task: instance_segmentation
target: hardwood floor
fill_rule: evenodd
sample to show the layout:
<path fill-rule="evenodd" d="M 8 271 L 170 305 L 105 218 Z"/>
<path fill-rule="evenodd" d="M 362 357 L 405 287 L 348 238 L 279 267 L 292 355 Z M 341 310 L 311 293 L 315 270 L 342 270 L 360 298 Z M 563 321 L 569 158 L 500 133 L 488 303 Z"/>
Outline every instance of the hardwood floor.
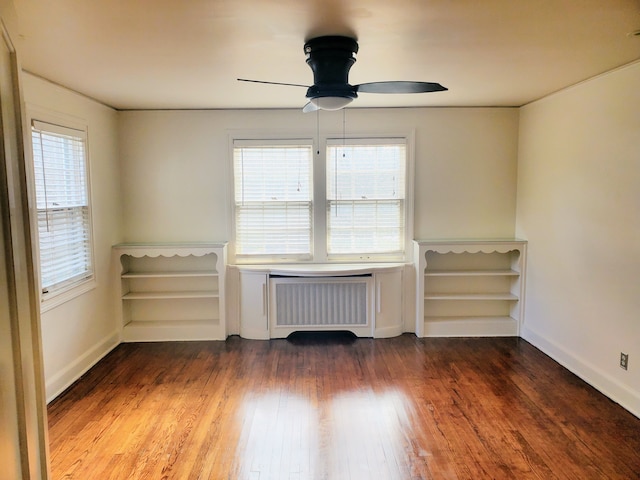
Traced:
<path fill-rule="evenodd" d="M 419 339 L 410 334 L 391 339 L 352 339 L 323 335 L 291 340 L 251 341 L 232 336 L 225 342 L 122 344 L 49 406 L 52 479 L 100 480 L 105 479 L 358 479 L 640 479 L 640 420 L 603 396 L 523 340 L 512 338 L 455 339 Z"/>

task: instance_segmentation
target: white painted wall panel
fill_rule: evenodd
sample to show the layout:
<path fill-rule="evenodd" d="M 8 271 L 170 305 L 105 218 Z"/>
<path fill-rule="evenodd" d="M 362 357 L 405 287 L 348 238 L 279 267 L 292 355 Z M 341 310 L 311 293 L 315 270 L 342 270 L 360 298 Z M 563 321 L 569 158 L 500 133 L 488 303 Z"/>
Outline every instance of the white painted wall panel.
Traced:
<path fill-rule="evenodd" d="M 233 134 L 274 135 L 315 137 L 319 127 L 321 135 L 341 136 L 343 132 L 343 112 L 321 112 L 319 117 L 296 110 L 219 110 L 215 111 L 128 111 L 119 113 L 119 136 L 122 168 L 121 179 L 123 210 L 124 242 L 231 241 L 231 164 L 229 140 Z M 413 134 L 415 139 L 414 212 L 414 238 L 426 239 L 457 238 L 510 238 L 514 236 L 515 225 L 518 121 L 518 108 L 407 108 L 403 109 L 348 109 L 345 130 L 346 135 Z M 238 293 L 237 281 L 229 276 L 227 321 L 237 325 L 237 314 L 234 310 Z M 405 295 L 405 318 L 414 318 L 414 298 L 410 295 Z"/>
<path fill-rule="evenodd" d="M 49 400 L 59 393 L 90 367 L 119 342 L 117 319 L 115 312 L 115 286 L 112 280 L 115 276 L 111 259 L 111 246 L 120 242 L 122 238 L 121 220 L 122 208 L 120 193 L 120 169 L 118 157 L 117 128 L 118 112 L 87 98 L 28 74 L 24 74 L 23 80 L 27 112 L 34 109 L 47 111 L 53 114 L 77 119 L 88 126 L 88 153 L 90 169 L 96 288 L 44 313 L 42 317 L 42 331 L 46 389 Z"/>
<path fill-rule="evenodd" d="M 575 372 L 636 414 L 640 415 L 640 91 L 640 62 L 586 82 L 525 107 L 521 109 L 518 178 L 517 236 L 529 240 L 529 249 L 524 336 Z M 624 371 L 619 366 L 620 351 L 629 354 L 629 371 Z"/>
<path fill-rule="evenodd" d="M 231 166 L 228 141 L 231 132 L 277 133 L 316 136 L 316 114 L 303 114 L 297 110 L 231 111 L 140 111 L 120 113 L 120 136 L 122 159 L 122 186 L 125 241 L 211 241 L 230 240 L 229 213 Z M 466 108 L 434 109 L 417 108 L 413 109 L 356 109 L 346 111 L 346 134 L 415 133 L 415 238 L 445 238 L 512 237 L 514 233 L 518 110 L 511 108 Z M 320 133 L 342 135 L 342 112 L 320 112 Z"/>

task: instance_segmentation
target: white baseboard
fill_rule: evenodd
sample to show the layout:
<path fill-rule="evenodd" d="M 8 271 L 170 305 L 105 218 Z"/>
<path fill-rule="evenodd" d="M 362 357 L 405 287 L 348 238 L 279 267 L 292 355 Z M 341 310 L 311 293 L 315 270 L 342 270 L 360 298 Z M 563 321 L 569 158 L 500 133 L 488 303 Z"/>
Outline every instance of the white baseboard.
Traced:
<path fill-rule="evenodd" d="M 109 336 L 96 344 L 61 371 L 58 372 L 50 378 L 45 379 L 45 387 L 47 402 L 48 404 L 58 396 L 119 344 L 120 340 L 118 332 L 114 332 Z"/>
<path fill-rule="evenodd" d="M 620 405 L 634 415 L 640 418 L 640 393 L 631 389 L 583 358 L 576 355 L 554 342 L 523 326 L 520 336 L 555 360 L 563 366 L 609 398 Z"/>
<path fill-rule="evenodd" d="M 384 327 L 376 328 L 374 332 L 374 338 L 389 338 L 396 337 L 402 335 L 403 331 L 403 324 L 395 325 Z"/>
<path fill-rule="evenodd" d="M 208 321 L 157 321 L 131 322 L 124 326 L 122 334 L 122 342 L 151 342 L 174 341 L 200 341 L 225 340 L 226 336 L 224 332 L 224 327 L 207 320 Z"/>
<path fill-rule="evenodd" d="M 424 322 L 424 328 L 423 332 L 425 337 L 488 337 L 511 336 L 517 336 L 517 324 L 515 320 L 507 316 L 502 317 L 443 317 L 430 319 Z"/>

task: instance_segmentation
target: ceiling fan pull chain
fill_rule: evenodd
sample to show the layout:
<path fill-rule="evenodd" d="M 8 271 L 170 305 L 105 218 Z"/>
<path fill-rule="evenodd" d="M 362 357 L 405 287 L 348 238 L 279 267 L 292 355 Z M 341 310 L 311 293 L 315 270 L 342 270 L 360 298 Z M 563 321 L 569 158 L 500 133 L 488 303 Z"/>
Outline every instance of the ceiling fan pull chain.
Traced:
<path fill-rule="evenodd" d="M 342 110 L 343 114 L 343 133 L 342 137 L 343 143 L 343 159 L 345 156 L 346 134 L 346 108 L 345 108 Z"/>
<path fill-rule="evenodd" d="M 317 151 L 317 155 L 320 155 L 320 151 L 319 146 L 320 140 L 319 133 L 320 129 L 319 125 L 320 121 L 320 109 L 316 110 L 316 133 Z"/>

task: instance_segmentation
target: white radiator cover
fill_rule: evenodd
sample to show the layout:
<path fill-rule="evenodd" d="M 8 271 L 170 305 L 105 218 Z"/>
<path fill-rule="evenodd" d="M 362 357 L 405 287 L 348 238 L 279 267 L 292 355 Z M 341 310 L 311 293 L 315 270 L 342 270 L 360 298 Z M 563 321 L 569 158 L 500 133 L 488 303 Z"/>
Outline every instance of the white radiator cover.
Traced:
<path fill-rule="evenodd" d="M 285 337 L 292 332 L 303 330 L 348 330 L 360 336 L 372 336 L 373 290 L 373 277 L 369 275 L 355 276 L 311 278 L 305 277 L 271 277 L 269 281 L 270 299 L 270 318 L 272 338 Z"/>

